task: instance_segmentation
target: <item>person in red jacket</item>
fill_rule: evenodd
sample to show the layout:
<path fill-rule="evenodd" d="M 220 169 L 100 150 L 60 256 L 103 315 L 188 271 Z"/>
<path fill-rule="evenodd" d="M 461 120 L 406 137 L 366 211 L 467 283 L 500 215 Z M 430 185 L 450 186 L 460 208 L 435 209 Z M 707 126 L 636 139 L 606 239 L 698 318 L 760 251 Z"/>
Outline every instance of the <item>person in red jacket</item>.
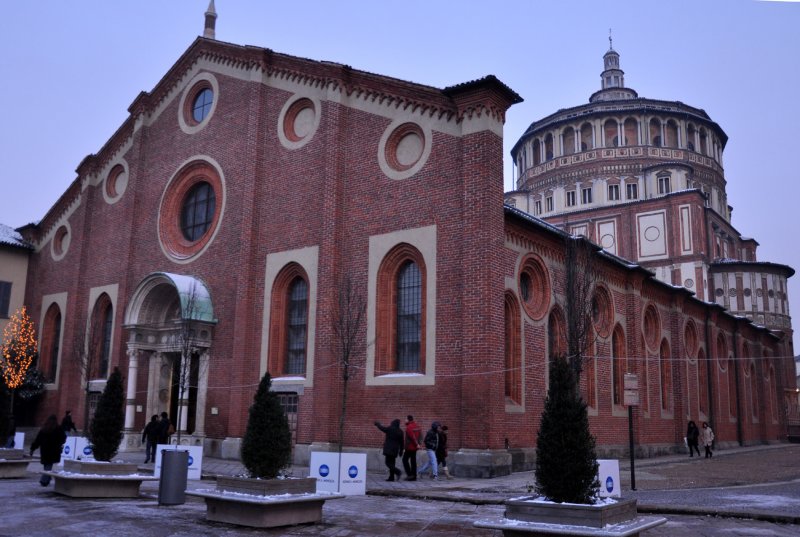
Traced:
<path fill-rule="evenodd" d="M 420 447 L 421 429 L 419 425 L 414 420 L 413 415 L 408 415 L 406 420 L 405 441 L 405 448 L 402 460 L 403 465 L 406 475 L 406 480 L 413 481 L 417 480 L 417 466 L 416 455 L 417 451 Z"/>

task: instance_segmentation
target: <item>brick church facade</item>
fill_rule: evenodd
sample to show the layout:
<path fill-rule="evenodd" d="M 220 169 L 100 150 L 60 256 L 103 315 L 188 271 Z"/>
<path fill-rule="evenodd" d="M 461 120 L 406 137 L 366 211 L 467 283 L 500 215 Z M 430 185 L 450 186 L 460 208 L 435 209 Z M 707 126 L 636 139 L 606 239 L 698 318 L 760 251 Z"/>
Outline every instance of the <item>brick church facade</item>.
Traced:
<path fill-rule="evenodd" d="M 307 462 L 310 451 L 329 449 L 337 442 L 344 384 L 338 327 L 365 306 L 351 343 L 344 442 L 348 448 L 369 450 L 376 466 L 382 438 L 371 423 L 412 414 L 427 427 L 433 419 L 450 425 L 451 467 L 457 474 L 491 476 L 529 467 L 545 395 L 548 359 L 564 346 L 565 244 L 574 239 L 563 230 L 504 202 L 502 162 L 503 123 L 507 109 L 522 98 L 493 76 L 442 89 L 363 72 L 344 65 L 298 58 L 265 49 L 217 42 L 212 33 L 197 39 L 151 91 L 141 93 L 129 107 L 130 116 L 99 151 L 80 162 L 75 180 L 40 222 L 18 230 L 31 246 L 25 300 L 40 332 L 40 368 L 49 380 L 40 413 L 85 415 L 114 367 L 120 367 L 127 384 L 125 449 L 136 449 L 148 416 L 165 411 L 179 421 L 183 443 L 205 446 L 206 454 L 237 458 L 250 404 L 261 376 L 269 370 L 292 423 L 296 463 Z M 635 442 L 642 453 L 668 451 L 681 444 L 687 419 L 711 421 L 720 444 L 755 443 L 785 440 L 784 391 L 794 386 L 790 328 L 778 333 L 654 276 L 645 265 L 623 259 L 625 252 L 591 247 L 597 275 L 592 342 L 581 383 L 601 452 L 623 451 L 627 444 L 627 413 L 622 400 L 623 373 L 639 374 L 641 404 L 635 409 Z M 176 381 L 184 370 L 188 374 L 185 392 Z"/>

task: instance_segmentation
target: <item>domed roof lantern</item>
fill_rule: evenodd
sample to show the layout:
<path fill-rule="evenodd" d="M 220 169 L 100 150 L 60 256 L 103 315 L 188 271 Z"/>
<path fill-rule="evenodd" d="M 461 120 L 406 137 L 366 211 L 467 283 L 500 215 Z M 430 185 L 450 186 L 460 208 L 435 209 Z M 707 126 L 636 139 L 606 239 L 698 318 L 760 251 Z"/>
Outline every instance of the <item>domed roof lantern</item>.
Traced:
<path fill-rule="evenodd" d="M 609 50 L 603 55 L 604 65 L 604 70 L 601 74 L 601 90 L 591 96 L 590 102 L 610 100 L 615 100 L 637 98 L 638 94 L 632 89 L 625 88 L 624 73 L 620 67 L 620 56 L 618 52 L 613 49 L 613 44 L 611 34 L 611 30 L 609 30 Z"/>

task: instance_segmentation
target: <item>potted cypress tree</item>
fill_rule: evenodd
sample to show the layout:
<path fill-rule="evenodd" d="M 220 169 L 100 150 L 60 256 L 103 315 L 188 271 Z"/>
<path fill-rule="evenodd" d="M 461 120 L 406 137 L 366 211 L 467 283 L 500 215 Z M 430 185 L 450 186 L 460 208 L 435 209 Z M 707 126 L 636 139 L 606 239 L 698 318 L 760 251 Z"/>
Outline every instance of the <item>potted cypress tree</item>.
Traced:
<path fill-rule="evenodd" d="M 98 402 L 96 410 L 88 431 L 88 436 L 95 461 L 79 460 L 64 460 L 64 471 L 50 473 L 55 479 L 55 492 L 74 497 L 94 497 L 115 498 L 138 497 L 141 481 L 158 479 L 153 477 L 137 475 L 137 464 L 110 461 L 117 453 L 123 436 L 124 418 L 124 391 L 122 373 L 115 367 Z"/>
<path fill-rule="evenodd" d="M 260 383 L 249 411 L 249 418 L 241 449 L 242 461 L 248 471 L 248 477 L 217 476 L 216 489 L 186 493 L 206 499 L 208 520 L 253 527 L 272 527 L 317 522 L 321 520 L 324 500 L 344 497 L 343 495 L 316 491 L 316 478 L 290 478 L 281 474 L 291 463 L 291 433 L 287 420 L 276 393 L 271 391 L 271 376 L 266 372 Z"/>
<path fill-rule="evenodd" d="M 599 527 L 604 529 L 604 535 L 631 535 L 666 522 L 663 518 L 637 517 L 636 500 L 602 500 L 598 497 L 599 483 L 597 478 L 598 466 L 595 449 L 595 440 L 590 431 L 586 404 L 582 399 L 574 369 L 564 356 L 553 358 L 550 364 L 550 375 L 548 391 L 537 437 L 536 462 L 535 472 L 537 497 L 519 498 L 506 501 L 505 518 L 498 521 L 477 521 L 476 526 L 503 530 L 506 535 L 520 536 L 527 533 L 541 535 L 543 526 L 548 526 L 548 534 L 581 535 L 596 535 Z M 636 533 L 629 531 L 634 527 L 638 529 Z"/>

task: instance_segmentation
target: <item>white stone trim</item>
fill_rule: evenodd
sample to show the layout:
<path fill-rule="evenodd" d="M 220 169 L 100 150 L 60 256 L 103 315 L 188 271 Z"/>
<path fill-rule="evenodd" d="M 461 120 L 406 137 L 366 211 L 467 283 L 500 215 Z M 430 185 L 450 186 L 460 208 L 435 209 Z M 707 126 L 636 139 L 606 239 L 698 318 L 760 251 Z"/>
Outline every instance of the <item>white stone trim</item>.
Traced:
<path fill-rule="evenodd" d="M 301 148 L 305 145 L 313 138 L 317 131 L 319 126 L 322 113 L 322 107 L 320 99 L 310 91 L 301 91 L 289 98 L 283 106 L 280 112 L 276 126 L 278 138 L 280 142 L 286 149 L 293 150 Z M 308 99 L 313 103 L 314 111 L 314 118 L 313 125 L 310 132 L 301 139 L 297 141 L 293 141 L 286 137 L 284 130 L 284 121 L 286 114 L 292 105 L 302 99 Z"/>
<path fill-rule="evenodd" d="M 428 386 L 435 385 L 436 348 L 436 321 L 437 225 L 403 230 L 380 235 L 369 236 L 368 279 L 366 365 L 365 385 L 370 386 Z M 387 375 L 375 376 L 375 345 L 377 322 L 377 281 L 379 268 L 383 260 L 390 250 L 401 243 L 407 243 L 419 251 L 425 263 L 426 292 L 425 361 L 425 372 L 418 374 Z"/>
<path fill-rule="evenodd" d="M 195 134 L 204 128 L 213 116 L 220 98 L 219 85 L 215 75 L 209 72 L 201 72 L 193 77 L 183 88 L 178 108 L 178 119 L 179 125 L 182 131 L 187 134 Z M 186 100 L 190 95 L 194 95 L 194 86 L 203 81 L 208 82 L 211 86 L 213 97 L 211 108 L 208 114 L 201 122 L 196 125 L 191 125 L 186 122 L 185 114 L 186 108 Z"/>
<path fill-rule="evenodd" d="M 59 307 L 61 318 L 59 345 L 54 382 L 45 384 L 47 390 L 53 390 L 58 388 L 60 376 L 62 361 L 64 354 L 64 348 L 63 343 L 64 339 L 68 292 L 62 292 L 53 294 L 43 295 L 41 301 L 41 306 L 40 317 L 38 326 L 40 330 L 44 325 L 44 320 L 48 309 L 54 303 Z M 40 332 L 38 340 L 37 352 L 41 353 L 42 338 Z"/>
<path fill-rule="evenodd" d="M 259 379 L 267 372 L 269 351 L 270 313 L 271 315 L 272 290 L 276 277 L 287 264 L 294 262 L 301 266 L 309 278 L 309 300 L 308 333 L 306 363 L 306 373 L 303 381 L 294 375 L 285 379 L 278 377 L 272 377 L 273 391 L 282 391 L 278 388 L 287 384 L 296 385 L 300 383 L 305 387 L 313 387 L 315 360 L 317 307 L 319 251 L 318 245 L 294 250 L 271 253 L 267 255 L 264 283 L 264 298 Z"/>

